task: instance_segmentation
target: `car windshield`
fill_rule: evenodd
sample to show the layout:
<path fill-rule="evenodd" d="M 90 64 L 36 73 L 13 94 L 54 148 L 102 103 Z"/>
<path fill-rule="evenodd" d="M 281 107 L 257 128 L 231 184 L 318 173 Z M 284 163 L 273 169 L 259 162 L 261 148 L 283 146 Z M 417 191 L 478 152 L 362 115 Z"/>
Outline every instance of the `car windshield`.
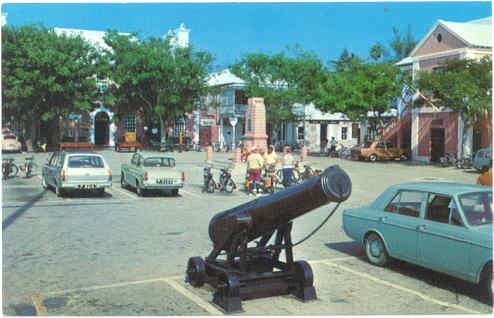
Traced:
<path fill-rule="evenodd" d="M 175 165 L 175 161 L 173 158 L 159 157 L 154 157 L 152 158 L 146 158 L 142 164 L 146 167 L 174 167 Z"/>
<path fill-rule="evenodd" d="M 460 196 L 460 201 L 462 209 L 467 220 L 470 225 L 475 226 L 481 225 L 483 224 L 492 223 L 492 192 L 479 192 L 466 194 Z"/>
<path fill-rule="evenodd" d="M 371 146 L 373 142 L 372 141 L 368 141 L 366 142 L 365 142 L 363 146 L 364 148 L 368 148 L 371 147 Z"/>
<path fill-rule="evenodd" d="M 68 158 L 68 167 L 71 168 L 104 168 L 104 163 L 101 157 L 100 156 L 88 155 L 73 155 Z"/>

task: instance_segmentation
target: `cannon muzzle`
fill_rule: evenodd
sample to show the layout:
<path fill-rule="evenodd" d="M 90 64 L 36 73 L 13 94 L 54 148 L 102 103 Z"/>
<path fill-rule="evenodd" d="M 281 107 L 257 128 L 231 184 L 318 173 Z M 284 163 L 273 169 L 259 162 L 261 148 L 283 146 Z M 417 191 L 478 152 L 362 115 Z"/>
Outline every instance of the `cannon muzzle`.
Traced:
<path fill-rule="evenodd" d="M 280 226 L 312 210 L 331 202 L 343 202 L 351 195 L 351 181 L 348 175 L 338 166 L 330 166 L 319 175 L 315 176 L 303 183 L 283 190 L 269 196 L 257 199 L 220 213 L 214 216 L 209 225 L 209 235 L 215 247 L 221 249 L 220 246 L 229 245 L 228 240 L 232 238 L 235 233 L 247 229 L 249 241 L 271 232 Z"/>

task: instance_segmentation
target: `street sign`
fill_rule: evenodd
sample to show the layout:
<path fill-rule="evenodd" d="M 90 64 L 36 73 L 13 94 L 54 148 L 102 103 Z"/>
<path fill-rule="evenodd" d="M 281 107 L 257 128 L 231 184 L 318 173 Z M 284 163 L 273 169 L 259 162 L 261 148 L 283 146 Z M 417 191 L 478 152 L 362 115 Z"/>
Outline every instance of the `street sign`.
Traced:
<path fill-rule="evenodd" d="M 230 124 L 233 126 L 237 126 L 236 125 L 238 121 L 237 117 L 229 117 Z"/>
<path fill-rule="evenodd" d="M 215 119 L 209 118 L 202 118 L 204 119 L 200 119 L 200 126 L 214 126 L 215 124 Z"/>

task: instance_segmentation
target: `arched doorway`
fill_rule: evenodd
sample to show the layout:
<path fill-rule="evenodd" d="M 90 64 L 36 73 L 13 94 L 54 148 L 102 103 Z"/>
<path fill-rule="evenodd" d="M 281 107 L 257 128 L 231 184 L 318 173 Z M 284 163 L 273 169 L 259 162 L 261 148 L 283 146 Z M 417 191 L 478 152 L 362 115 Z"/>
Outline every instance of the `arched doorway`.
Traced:
<path fill-rule="evenodd" d="M 94 143 L 97 145 L 108 145 L 109 141 L 109 117 L 107 113 L 102 111 L 101 111 L 96 114 L 94 124 Z"/>

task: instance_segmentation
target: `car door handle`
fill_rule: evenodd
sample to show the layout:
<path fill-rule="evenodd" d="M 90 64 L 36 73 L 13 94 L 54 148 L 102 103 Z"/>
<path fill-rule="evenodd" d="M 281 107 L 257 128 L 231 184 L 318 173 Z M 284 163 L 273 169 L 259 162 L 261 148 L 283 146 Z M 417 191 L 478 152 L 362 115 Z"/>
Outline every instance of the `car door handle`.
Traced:
<path fill-rule="evenodd" d="M 417 225 L 416 229 L 419 231 L 423 231 L 422 232 L 426 230 L 426 225 Z"/>
<path fill-rule="evenodd" d="M 380 217 L 378 218 L 379 222 L 384 223 L 387 221 L 387 217 L 385 215 L 384 217 Z"/>

